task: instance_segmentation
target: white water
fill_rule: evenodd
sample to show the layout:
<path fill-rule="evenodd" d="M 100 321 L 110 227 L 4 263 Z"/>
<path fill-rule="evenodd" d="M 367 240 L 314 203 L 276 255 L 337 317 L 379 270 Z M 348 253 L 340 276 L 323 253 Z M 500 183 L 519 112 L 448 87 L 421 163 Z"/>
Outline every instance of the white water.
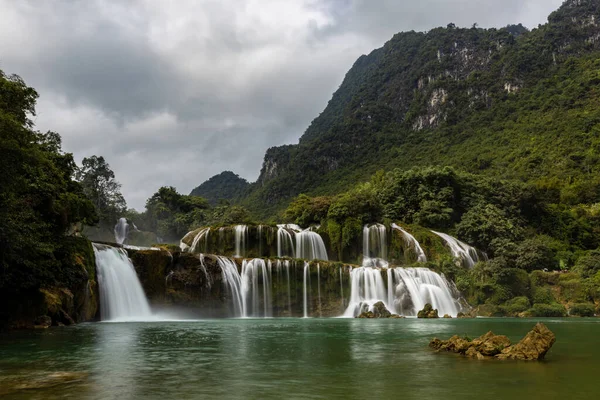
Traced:
<path fill-rule="evenodd" d="M 254 259 L 250 261 L 244 260 L 242 264 L 241 281 L 242 305 L 242 317 L 272 317 L 271 287 L 271 264 L 267 265 L 263 259 Z M 262 290 L 260 290 L 259 283 L 259 277 L 262 281 Z M 262 298 L 262 308 L 261 305 L 261 296 Z"/>
<path fill-rule="evenodd" d="M 234 261 L 228 258 L 221 256 L 217 256 L 217 261 L 222 271 L 222 279 L 226 289 L 232 300 L 233 308 L 233 316 L 238 317 L 243 317 L 243 310 L 242 281 L 236 265 Z"/>
<path fill-rule="evenodd" d="M 127 237 L 129 230 L 129 225 L 126 218 L 120 218 L 114 228 L 115 242 L 119 244 L 123 244 L 127 238 Z"/>
<path fill-rule="evenodd" d="M 427 262 L 427 258 L 425 253 L 419 243 L 414 237 L 414 236 L 409 233 L 396 224 L 392 224 L 391 227 L 401 233 L 403 237 L 408 248 L 412 249 L 416 254 L 417 258 L 417 262 Z"/>
<path fill-rule="evenodd" d="M 182 252 L 184 252 L 188 250 L 190 246 L 185 243 L 186 239 L 189 239 L 193 233 L 195 231 L 190 231 L 181 239 L 180 244 L 180 248 Z"/>
<path fill-rule="evenodd" d="M 309 263 L 305 261 L 304 265 L 303 278 L 303 314 L 304 318 L 308 318 L 308 294 L 310 282 L 310 278 L 309 274 L 310 272 Z"/>
<path fill-rule="evenodd" d="M 319 234 L 308 229 L 300 232 L 296 232 L 296 258 L 308 260 L 320 260 L 327 261 L 328 259 L 327 251 L 323 240 Z"/>
<path fill-rule="evenodd" d="M 247 225 L 236 225 L 234 229 L 235 237 L 235 253 L 234 257 L 245 257 L 247 239 L 248 227 Z"/>
<path fill-rule="evenodd" d="M 482 260 L 488 260 L 484 253 L 482 253 L 482 257 L 480 258 L 478 251 L 473 247 L 447 234 L 434 231 L 431 231 L 435 234 L 441 237 L 445 241 L 452 253 L 455 258 L 460 260 L 462 264 L 469 268 L 473 268 L 476 263 Z"/>
<path fill-rule="evenodd" d="M 298 225 L 292 224 L 283 224 L 278 225 L 277 240 L 277 257 L 294 257 L 307 260 L 321 260 L 328 261 L 327 251 L 323 240 L 319 234 L 315 232 L 313 227 L 303 230 Z"/>
<path fill-rule="evenodd" d="M 126 253 L 123 249 L 103 245 L 93 244 L 96 261 L 99 288 L 101 316 L 102 321 L 135 321 L 152 319 L 152 314 L 147 300 L 134 268 Z"/>
<path fill-rule="evenodd" d="M 386 270 L 388 281 L 386 285 L 383 279 L 381 269 L 366 267 L 352 269 L 350 274 L 351 284 L 351 296 L 349 305 L 344 313 L 344 317 L 355 317 L 366 311 L 372 311 L 374 304 L 381 301 L 391 313 L 406 316 L 416 316 L 426 303 L 432 304 L 433 308 L 438 310 L 440 316 L 447 314 L 453 317 L 457 315 L 461 308 L 453 286 L 442 276 L 426 268 L 391 268 Z"/>
<path fill-rule="evenodd" d="M 204 247 L 202 250 L 203 252 L 207 252 L 208 242 L 208 236 L 210 232 L 210 227 L 206 227 L 199 230 L 198 234 L 195 236 L 193 241 L 190 247 L 189 247 L 188 251 L 192 253 L 196 252 L 198 250 L 198 246 L 201 240 L 204 239 Z"/>
<path fill-rule="evenodd" d="M 292 257 L 295 255 L 294 238 L 296 230 L 294 228 L 298 227 L 298 231 L 302 230 L 296 225 L 278 225 L 277 240 L 277 255 L 279 258 L 284 257 Z"/>
<path fill-rule="evenodd" d="M 387 246 L 386 227 L 381 224 L 374 224 L 370 225 L 365 225 L 363 229 L 363 257 L 368 258 L 374 258 L 387 259 Z"/>

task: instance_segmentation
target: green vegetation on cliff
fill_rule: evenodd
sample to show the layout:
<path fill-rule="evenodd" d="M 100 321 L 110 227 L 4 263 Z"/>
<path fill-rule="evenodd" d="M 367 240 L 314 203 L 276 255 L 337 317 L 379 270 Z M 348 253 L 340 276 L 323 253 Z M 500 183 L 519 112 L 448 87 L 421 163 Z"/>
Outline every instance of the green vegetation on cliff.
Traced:
<path fill-rule="evenodd" d="M 190 195 L 202 197 L 209 201 L 210 205 L 216 205 L 222 200 L 230 201 L 235 200 L 244 195 L 249 185 L 247 181 L 230 171 L 226 171 L 212 177 L 191 191 Z"/>

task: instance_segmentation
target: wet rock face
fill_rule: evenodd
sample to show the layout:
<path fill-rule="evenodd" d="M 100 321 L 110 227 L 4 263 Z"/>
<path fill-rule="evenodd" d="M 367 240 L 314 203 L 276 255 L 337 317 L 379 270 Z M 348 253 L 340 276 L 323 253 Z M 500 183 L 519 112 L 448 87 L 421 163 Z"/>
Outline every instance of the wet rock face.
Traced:
<path fill-rule="evenodd" d="M 438 311 L 437 309 L 433 309 L 432 305 L 428 303 L 424 305 L 424 309 L 420 310 L 417 315 L 418 318 L 439 318 Z"/>
<path fill-rule="evenodd" d="M 447 340 L 442 340 L 435 338 L 429 343 L 430 347 L 438 351 L 445 351 L 457 353 L 464 355 L 470 358 L 483 359 L 489 358 L 523 360 L 542 360 L 555 341 L 555 336 L 543 323 L 538 323 L 521 341 L 512 346 L 509 339 L 503 335 L 496 335 L 491 331 L 480 337 L 473 340 L 454 336 Z"/>

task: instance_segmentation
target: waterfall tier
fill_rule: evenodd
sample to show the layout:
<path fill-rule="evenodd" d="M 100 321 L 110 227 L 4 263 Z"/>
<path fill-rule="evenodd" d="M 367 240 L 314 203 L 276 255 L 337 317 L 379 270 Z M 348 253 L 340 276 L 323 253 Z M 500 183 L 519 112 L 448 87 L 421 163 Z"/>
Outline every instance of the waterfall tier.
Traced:
<path fill-rule="evenodd" d="M 442 315 L 446 314 L 455 317 L 461 309 L 459 293 L 451 282 L 447 281 L 443 276 L 425 268 L 396 268 L 382 269 L 367 267 L 360 267 L 352 270 L 350 274 L 351 284 L 351 294 L 348 306 L 343 315 L 347 317 L 355 317 L 366 311 L 372 311 L 375 303 L 382 302 L 391 313 L 406 316 L 416 316 L 426 303 L 432 304 Z M 384 275 L 387 279 L 384 282 Z"/>
<path fill-rule="evenodd" d="M 487 255 L 481 251 L 481 253 L 475 248 L 447 234 L 434 231 L 431 231 L 442 238 L 445 242 L 455 258 L 461 261 L 462 264 L 468 268 L 472 268 L 478 261 L 487 261 Z"/>
<path fill-rule="evenodd" d="M 119 244 L 123 244 L 127 238 L 129 231 L 129 225 L 126 218 L 120 218 L 114 228 L 115 242 Z"/>
<path fill-rule="evenodd" d="M 128 257 L 127 252 L 123 249 L 104 245 L 94 244 L 98 281 L 100 292 L 100 308 L 102 320 L 123 321 L 148 320 L 152 315 L 148 302 L 133 265 Z"/>

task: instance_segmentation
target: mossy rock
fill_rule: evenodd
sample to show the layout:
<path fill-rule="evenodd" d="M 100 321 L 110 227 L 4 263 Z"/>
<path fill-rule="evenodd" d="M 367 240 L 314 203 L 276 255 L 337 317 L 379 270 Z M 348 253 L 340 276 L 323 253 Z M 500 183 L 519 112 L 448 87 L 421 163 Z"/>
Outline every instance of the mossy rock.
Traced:
<path fill-rule="evenodd" d="M 431 304 L 427 303 L 422 310 L 418 311 L 417 317 L 419 318 L 432 319 L 439 318 L 438 311 L 437 309 L 433 309 L 433 307 Z"/>

